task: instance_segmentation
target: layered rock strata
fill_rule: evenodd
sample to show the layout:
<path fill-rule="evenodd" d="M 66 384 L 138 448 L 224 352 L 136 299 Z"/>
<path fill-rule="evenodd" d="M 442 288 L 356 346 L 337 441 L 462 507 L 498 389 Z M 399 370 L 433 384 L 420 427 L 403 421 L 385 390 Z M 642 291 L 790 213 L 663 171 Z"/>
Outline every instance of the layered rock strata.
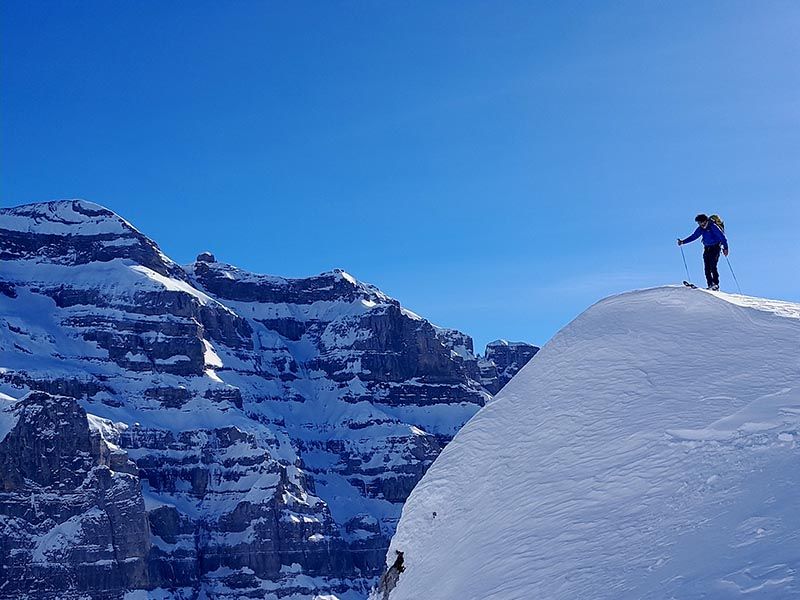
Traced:
<path fill-rule="evenodd" d="M 497 393 L 533 358 L 540 349 L 538 346 L 523 342 L 511 342 L 504 340 L 497 340 L 487 345 L 483 359 L 479 360 L 481 381 L 486 389 L 493 394 Z"/>
<path fill-rule="evenodd" d="M 346 600 L 363 598 L 378 576 L 404 500 L 444 445 L 490 396 L 508 365 L 500 367 L 495 382 L 486 361 L 475 356 L 468 335 L 434 326 L 376 289 L 339 270 L 300 280 L 250 274 L 204 253 L 184 268 L 166 257 L 153 242 L 113 212 L 85 201 L 60 201 L 0 211 L 0 427 L 0 598 L 299 598 L 325 594 Z"/>

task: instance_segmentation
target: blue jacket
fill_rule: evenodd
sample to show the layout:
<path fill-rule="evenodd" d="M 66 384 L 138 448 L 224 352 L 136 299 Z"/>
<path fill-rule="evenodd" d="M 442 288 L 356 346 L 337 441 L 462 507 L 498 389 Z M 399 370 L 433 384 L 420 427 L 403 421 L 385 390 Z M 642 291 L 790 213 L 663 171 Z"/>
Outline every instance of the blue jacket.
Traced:
<path fill-rule="evenodd" d="M 698 226 L 692 235 L 680 241 L 684 244 L 692 242 L 702 235 L 702 241 L 704 246 L 712 246 L 718 244 L 722 244 L 723 249 L 728 249 L 728 242 L 725 235 L 718 225 L 712 221 L 709 221 L 709 225 L 705 228 Z"/>

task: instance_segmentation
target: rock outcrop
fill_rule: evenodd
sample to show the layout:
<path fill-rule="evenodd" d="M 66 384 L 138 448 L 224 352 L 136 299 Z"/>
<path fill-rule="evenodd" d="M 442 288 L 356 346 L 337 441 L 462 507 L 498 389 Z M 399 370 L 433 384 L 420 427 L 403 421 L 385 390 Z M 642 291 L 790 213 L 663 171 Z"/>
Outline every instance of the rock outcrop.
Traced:
<path fill-rule="evenodd" d="M 533 358 L 541 348 L 524 342 L 509 342 L 505 340 L 497 340 L 488 344 L 483 359 L 479 361 L 481 381 L 486 389 L 492 394 L 496 394 Z"/>
<path fill-rule="evenodd" d="M 95 598 L 118 597 L 130 589 L 146 589 L 154 586 L 149 573 L 148 554 L 151 545 L 149 524 L 135 466 L 116 445 L 105 440 L 99 428 L 91 428 L 87 414 L 74 399 L 32 391 L 12 406 L 5 406 L 1 417 L 9 430 L 0 442 L 0 563 L 1 597 L 6 598 L 60 598 L 89 593 Z"/>

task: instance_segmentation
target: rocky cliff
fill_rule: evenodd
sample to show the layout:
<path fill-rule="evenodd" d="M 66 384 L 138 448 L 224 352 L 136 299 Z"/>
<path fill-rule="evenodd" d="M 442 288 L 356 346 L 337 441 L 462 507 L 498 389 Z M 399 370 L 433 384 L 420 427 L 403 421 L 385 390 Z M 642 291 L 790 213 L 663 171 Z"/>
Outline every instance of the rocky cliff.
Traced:
<path fill-rule="evenodd" d="M 541 348 L 524 342 L 509 342 L 505 340 L 497 340 L 488 344 L 483 359 L 479 361 L 481 380 L 486 389 L 493 394 L 498 393 L 536 354 Z"/>
<path fill-rule="evenodd" d="M 116 445 L 105 440 L 101 433 L 102 425 L 92 428 L 86 413 L 73 398 L 32 391 L 12 406 L 5 406 L 1 418 L 7 433 L 0 443 L 0 509 L 2 532 L 0 544 L 2 593 L 7 598 L 59 598 L 67 588 L 76 594 L 97 591 L 96 598 L 117 597 L 127 590 L 151 587 L 148 563 L 151 534 L 136 467 Z"/>
<path fill-rule="evenodd" d="M 379 291 L 339 270 L 300 280 L 247 273 L 204 252 L 193 265 L 177 266 L 153 242 L 112 211 L 85 201 L 61 201 L 1 210 L 0 221 L 0 598 L 310 598 L 319 593 L 347 600 L 363 598 L 379 573 L 404 501 L 443 446 L 491 396 L 514 366 L 474 355 L 469 336 L 433 325 Z"/>

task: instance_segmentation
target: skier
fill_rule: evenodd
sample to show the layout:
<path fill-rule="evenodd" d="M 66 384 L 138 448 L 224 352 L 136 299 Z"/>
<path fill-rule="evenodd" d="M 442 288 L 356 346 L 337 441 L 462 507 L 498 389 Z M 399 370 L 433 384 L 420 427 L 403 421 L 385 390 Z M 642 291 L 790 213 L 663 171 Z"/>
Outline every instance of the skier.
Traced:
<path fill-rule="evenodd" d="M 677 240 L 678 246 L 689 243 L 702 236 L 704 248 L 703 256 L 706 278 L 709 290 L 719 290 L 719 277 L 717 266 L 721 250 L 724 255 L 728 257 L 729 249 L 728 242 L 722 229 L 712 220 L 704 214 L 698 214 L 695 219 L 699 227 L 687 238 Z"/>

